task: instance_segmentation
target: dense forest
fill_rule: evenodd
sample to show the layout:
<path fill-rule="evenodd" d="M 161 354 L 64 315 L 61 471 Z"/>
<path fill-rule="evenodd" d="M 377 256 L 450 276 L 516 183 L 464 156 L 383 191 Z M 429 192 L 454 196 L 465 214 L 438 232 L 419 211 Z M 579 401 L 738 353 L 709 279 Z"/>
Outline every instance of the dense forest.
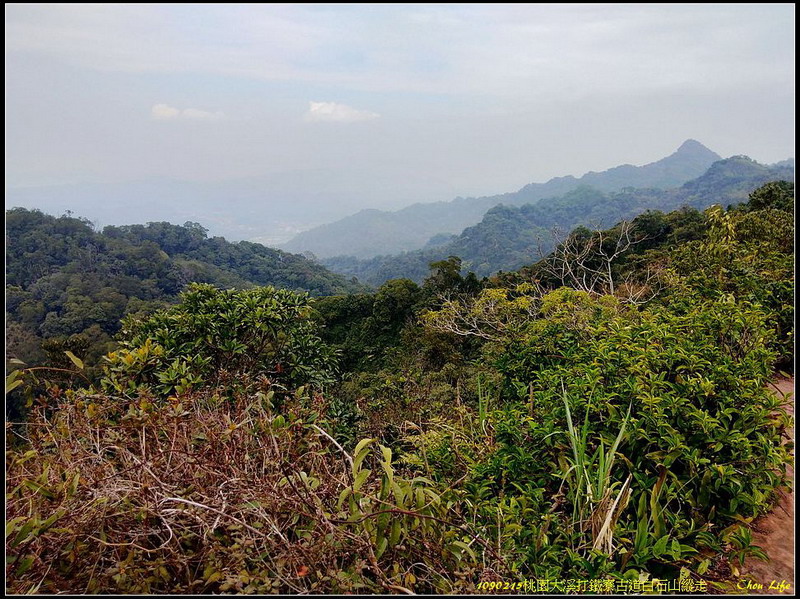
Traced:
<path fill-rule="evenodd" d="M 540 258 L 552 249 L 554 242 L 554 230 L 564 233 L 579 225 L 601 228 L 608 227 L 622 219 L 630 219 L 647 210 L 671 211 L 685 205 L 703 210 L 714 203 L 728 205 L 746 201 L 750 192 L 770 180 L 794 180 L 793 164 L 765 166 L 743 156 L 735 156 L 715 163 L 700 176 L 672 189 L 628 188 L 613 192 L 586 185 L 581 186 L 561 196 L 522 205 L 500 205 L 489 210 L 478 224 L 465 229 L 459 235 L 427 249 L 390 256 L 380 256 L 366 260 L 343 256 L 322 260 L 330 269 L 373 285 L 398 277 L 407 277 L 419 282 L 426 276 L 429 263 L 454 255 L 462 259 L 464 268 L 482 276 L 489 276 L 500 270 L 513 271 Z"/>
<path fill-rule="evenodd" d="M 714 205 L 698 181 L 689 186 L 672 212 L 625 207 L 626 193 L 577 192 L 620 202 L 622 213 L 599 229 L 574 227 L 538 261 L 483 279 L 462 272 L 462 255 L 433 260 L 422 282 L 396 277 L 370 293 L 295 256 L 209 238 L 197 225 L 106 228 L 101 235 L 80 220 L 19 210 L 8 213 L 8 337 L 35 329 L 65 336 L 97 326 L 106 334 L 116 332 L 116 347 L 102 357 L 51 346 L 58 370 L 12 361 L 6 395 L 25 405 L 26 415 L 7 427 L 7 590 L 16 593 L 469 593 L 502 589 L 558 592 L 643 592 L 666 580 L 686 592 L 729 589 L 746 556 L 764 557 L 747 524 L 769 509 L 792 461 L 787 431 L 792 422 L 767 384 L 776 369 L 790 369 L 793 360 L 794 183 L 776 180 L 751 191 L 740 205 L 724 196 Z M 573 584 L 568 588 L 523 588 L 531 581 Z M 157 305 L 180 291 L 178 302 Z"/>
<path fill-rule="evenodd" d="M 67 349 L 94 362 L 113 347 L 112 336 L 119 330 L 121 318 L 127 314 L 144 314 L 175 300 L 188 282 L 205 282 L 223 287 L 249 288 L 259 285 L 269 285 L 321 295 L 359 291 L 362 287 L 302 257 L 248 242 L 230 243 L 221 238 L 208 238 L 205 229 L 195 222 L 179 226 L 166 223 L 109 227 L 97 232 L 87 220 L 66 215 L 58 218 L 22 208 L 6 210 L 6 350 L 8 355 L 29 362 L 40 362 L 47 356 L 58 358 Z"/>

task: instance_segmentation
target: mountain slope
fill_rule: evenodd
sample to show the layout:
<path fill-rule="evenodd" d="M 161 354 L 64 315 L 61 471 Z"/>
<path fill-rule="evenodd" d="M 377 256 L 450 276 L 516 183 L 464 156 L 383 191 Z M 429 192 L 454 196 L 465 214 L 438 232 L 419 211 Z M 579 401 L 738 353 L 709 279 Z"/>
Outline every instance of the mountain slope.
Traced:
<path fill-rule="evenodd" d="M 431 237 L 443 233 L 456 233 L 478 222 L 486 211 L 499 204 L 520 205 L 537 201 L 543 198 L 562 195 L 583 185 L 589 185 L 601 191 L 614 191 L 629 187 L 650 187 L 664 189 L 677 186 L 702 174 L 719 156 L 695 140 L 687 140 L 670 156 L 644 166 L 623 165 L 601 172 L 589 172 L 579 178 L 571 176 L 555 178 L 545 183 L 531 183 L 516 192 L 476 198 L 460 198 L 447 202 L 416 204 L 397 211 L 364 210 L 341 220 L 300 233 L 282 247 L 289 251 L 300 252 L 309 251 L 321 258 L 342 255 L 364 258 L 422 248 Z"/>
<path fill-rule="evenodd" d="M 501 270 L 515 270 L 538 259 L 540 251 L 549 251 L 552 228 L 571 229 L 579 225 L 609 227 L 623 219 L 629 219 L 648 210 L 670 211 L 684 205 L 703 209 L 714 203 L 731 204 L 746 201 L 749 193 L 766 182 L 774 180 L 794 180 L 793 165 L 762 165 L 744 156 L 737 156 L 715 162 L 702 176 L 670 190 L 627 188 L 621 191 L 609 192 L 584 185 L 562 196 L 520 206 L 500 205 L 489 210 L 479 224 L 467 228 L 453 240 L 438 247 L 392 256 L 380 256 L 365 261 L 343 256 L 331 258 L 322 262 L 331 269 L 376 286 L 389 279 L 407 277 L 420 282 L 428 273 L 428 263 L 453 255 L 462 257 L 464 270 L 473 270 L 479 276 L 489 275 Z"/>
<path fill-rule="evenodd" d="M 87 220 L 64 216 L 59 218 L 21 208 L 6 211 L 6 276 L 7 354 L 27 361 L 42 359 L 40 347 L 44 340 L 79 335 L 82 346 L 95 348 L 99 355 L 117 330 L 122 315 L 149 309 L 172 301 L 188 282 L 207 282 L 222 287 L 248 288 L 257 285 L 269 285 L 321 295 L 362 291 L 362 287 L 302 257 L 248 242 L 231 243 L 219 237 L 207 238 L 205 229 L 193 222 L 182 226 L 161 223 L 105 228 L 102 233 L 95 231 Z"/>

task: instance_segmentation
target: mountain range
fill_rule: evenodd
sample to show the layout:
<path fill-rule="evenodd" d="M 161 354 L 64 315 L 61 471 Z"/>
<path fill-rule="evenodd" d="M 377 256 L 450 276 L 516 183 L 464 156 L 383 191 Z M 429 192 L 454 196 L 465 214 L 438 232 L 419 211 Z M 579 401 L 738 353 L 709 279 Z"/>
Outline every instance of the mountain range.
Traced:
<path fill-rule="evenodd" d="M 595 186 L 581 185 L 563 195 L 521 205 L 501 204 L 490 209 L 478 224 L 468 227 L 441 245 L 395 255 L 379 256 L 364 260 L 348 256 L 333 257 L 321 261 L 332 270 L 372 285 L 379 285 L 390 279 L 406 277 L 419 282 L 429 273 L 429 263 L 453 256 L 461 257 L 464 271 L 473 271 L 480 276 L 487 276 L 501 270 L 514 270 L 535 261 L 552 248 L 552 228 L 568 231 L 579 225 L 601 228 L 607 228 L 624 219 L 630 219 L 648 210 L 669 211 L 685 206 L 701 210 L 713 204 L 729 205 L 747 201 L 749 193 L 765 183 L 775 180 L 794 181 L 794 163 L 792 159 L 773 165 L 760 164 L 745 156 L 735 156 L 715 162 L 700 176 L 671 189 L 625 187 L 619 191 L 606 191 Z"/>
<path fill-rule="evenodd" d="M 512 193 L 470 198 L 460 197 L 448 202 L 418 203 L 396 211 L 364 210 L 340 220 L 302 232 L 280 247 L 291 252 L 309 252 L 321 259 L 342 256 L 365 258 L 423 248 L 430 242 L 436 244 L 478 222 L 489 209 L 500 204 L 518 206 L 550 197 L 561 196 L 581 186 L 588 185 L 600 191 L 615 191 L 628 187 L 666 189 L 678 186 L 704 173 L 720 156 L 695 140 L 688 139 L 672 154 L 662 159 L 642 166 L 622 165 L 600 172 L 591 171 L 578 178 L 571 176 L 553 178 L 545 183 L 531 183 Z"/>

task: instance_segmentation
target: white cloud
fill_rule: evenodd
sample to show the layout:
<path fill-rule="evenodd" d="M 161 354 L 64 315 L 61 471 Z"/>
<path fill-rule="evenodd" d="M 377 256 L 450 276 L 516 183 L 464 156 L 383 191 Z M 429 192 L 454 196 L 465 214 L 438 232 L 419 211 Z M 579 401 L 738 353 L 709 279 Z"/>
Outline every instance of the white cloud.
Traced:
<path fill-rule="evenodd" d="M 163 120 L 178 118 L 181 112 L 179 109 L 170 106 L 166 104 L 155 104 L 151 110 L 151 115 L 154 119 Z"/>
<path fill-rule="evenodd" d="M 329 121 L 332 122 L 352 122 L 372 120 L 380 117 L 378 113 L 365 110 L 359 110 L 344 104 L 340 104 L 333 102 L 317 102 L 311 101 L 309 104 L 309 109 L 304 118 L 306 121 L 315 122 Z"/>
<path fill-rule="evenodd" d="M 201 120 L 208 121 L 225 119 L 225 114 L 221 112 L 211 112 L 193 108 L 180 109 L 161 103 L 153 106 L 151 110 L 151 115 L 153 119 L 160 120 L 175 120 L 179 119 L 186 120 Z"/>

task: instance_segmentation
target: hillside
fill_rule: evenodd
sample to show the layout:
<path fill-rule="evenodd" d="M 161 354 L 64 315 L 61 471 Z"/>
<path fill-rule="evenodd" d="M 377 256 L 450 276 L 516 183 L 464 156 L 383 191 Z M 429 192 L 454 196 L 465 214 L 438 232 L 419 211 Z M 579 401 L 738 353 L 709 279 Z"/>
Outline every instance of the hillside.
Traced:
<path fill-rule="evenodd" d="M 642 187 L 664 189 L 678 186 L 702 174 L 721 157 L 695 140 L 687 140 L 673 154 L 655 162 L 641 166 L 621 165 L 602 172 L 590 172 L 578 178 L 571 176 L 554 178 L 545 183 L 530 183 L 516 192 L 475 198 L 457 198 L 449 202 L 419 203 L 397 211 L 365 210 L 330 224 L 323 225 L 301 233 L 282 246 L 289 251 L 300 252 L 310 251 L 320 259 L 339 255 L 365 258 L 423 248 L 432 236 L 443 233 L 457 233 L 478 222 L 488 209 L 499 204 L 518 205 L 535 202 L 544 198 L 563 195 L 586 184 L 602 191 L 614 191 L 629 187 Z"/>
<path fill-rule="evenodd" d="M 579 225 L 607 227 L 623 219 L 630 219 L 648 210 L 670 211 L 684 205 L 701 209 L 715 203 L 734 204 L 746 201 L 749 193 L 766 182 L 774 180 L 794 180 L 793 162 L 779 165 L 762 165 L 742 155 L 715 162 L 702 176 L 673 189 L 632 189 L 610 192 L 587 186 L 581 186 L 564 195 L 535 203 L 516 206 L 503 204 L 489 210 L 479 223 L 466 229 L 453 240 L 438 247 L 391 256 L 380 256 L 365 261 L 343 256 L 327 259 L 322 262 L 331 269 L 373 285 L 378 285 L 389 279 L 405 277 L 420 281 L 428 274 L 428 263 L 454 255 L 463 259 L 463 269 L 473 271 L 480 276 L 490 275 L 500 270 L 515 270 L 540 258 L 540 250 L 549 252 L 551 232 L 554 226 L 567 231 Z"/>
<path fill-rule="evenodd" d="M 735 207 L 644 214 L 630 225 L 648 239 L 618 254 L 600 279 L 586 287 L 586 277 L 543 276 L 562 254 L 577 275 L 603 262 L 601 235 L 573 231 L 588 252 L 554 253 L 526 271 L 479 282 L 459 276 L 454 261 L 439 265 L 421 288 L 409 280 L 393 280 L 374 293 L 312 299 L 272 287 L 224 291 L 205 284 L 191 285 L 176 303 L 156 313 L 127 320 L 96 384 L 86 386 L 84 361 L 70 359 L 60 372 L 16 366 L 7 378 L 7 400 L 31 398 L 23 417 L 6 424 L 19 440 L 7 446 L 7 585 L 11 593 L 222 594 L 472 594 L 499 589 L 498 572 L 507 573 L 510 586 L 523 591 L 526 580 L 593 581 L 623 595 L 633 582 L 672 581 L 687 592 L 718 594 L 742 584 L 736 569 L 749 559 L 781 558 L 747 526 L 769 510 L 791 485 L 791 416 L 769 387 L 774 365 L 794 361 L 794 185 L 774 182 L 751 193 L 749 202 Z M 601 234 L 611 244 L 622 229 L 617 226 Z"/>
<path fill-rule="evenodd" d="M 149 310 L 174 300 L 188 282 L 208 282 L 220 287 L 250 288 L 259 284 L 320 295 L 358 291 L 361 287 L 300 256 L 248 242 L 231 243 L 219 237 L 208 238 L 205 229 L 196 223 L 187 223 L 183 226 L 161 223 L 106 228 L 99 233 L 84 219 L 63 216 L 58 218 L 21 207 L 6 211 L 6 277 L 7 355 L 26 360 L 42 360 L 40 345 L 44 340 L 65 339 L 71 335 L 74 348 L 92 346 L 98 351 L 106 348 L 123 315 Z"/>

